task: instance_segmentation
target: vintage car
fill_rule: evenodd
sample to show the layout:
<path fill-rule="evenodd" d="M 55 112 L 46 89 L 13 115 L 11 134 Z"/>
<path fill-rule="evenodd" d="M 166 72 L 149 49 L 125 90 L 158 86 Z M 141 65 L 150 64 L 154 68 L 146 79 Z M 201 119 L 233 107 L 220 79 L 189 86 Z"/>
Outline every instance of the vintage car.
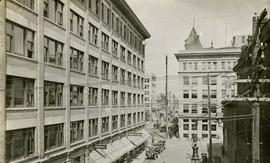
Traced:
<path fill-rule="evenodd" d="M 159 154 L 156 149 L 158 147 L 154 146 L 148 146 L 146 149 L 146 154 L 145 152 L 146 158 L 147 159 L 157 159 L 158 158 L 158 154 Z"/>
<path fill-rule="evenodd" d="M 165 140 L 162 140 L 158 141 L 159 142 L 153 144 L 153 146 L 157 147 L 156 148 L 155 150 L 159 153 L 160 153 L 166 149 L 165 145 L 166 141 Z"/>

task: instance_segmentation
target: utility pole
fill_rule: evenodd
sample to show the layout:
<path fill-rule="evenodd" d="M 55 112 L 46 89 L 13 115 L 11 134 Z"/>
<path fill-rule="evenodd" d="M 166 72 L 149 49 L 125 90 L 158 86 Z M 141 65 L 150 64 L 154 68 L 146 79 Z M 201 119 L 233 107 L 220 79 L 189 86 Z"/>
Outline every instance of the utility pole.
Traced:
<path fill-rule="evenodd" d="M 212 163 L 212 136 L 211 121 L 211 108 L 210 104 L 211 106 L 211 102 L 210 99 L 211 101 L 210 92 L 210 78 L 209 73 L 208 71 L 207 77 L 208 83 L 207 81 L 208 85 L 208 118 L 209 134 L 209 163 Z"/>
<path fill-rule="evenodd" d="M 5 144 L 6 146 L 6 122 L 5 103 L 5 97 L 6 91 L 5 93 L 6 87 L 6 54 L 5 39 L 5 35 L 6 15 L 6 2 L 7 1 L 4 0 L 0 1 L 0 36 L 1 34 L 0 41 L 0 86 L 0 131 L 0 163 L 5 163 L 6 149 Z"/>
<path fill-rule="evenodd" d="M 167 69 L 168 61 L 168 56 L 166 56 L 166 62 L 165 60 L 166 64 L 166 75 L 165 90 L 165 105 L 166 109 L 165 107 L 166 111 L 166 137 L 168 140 L 169 135 L 168 134 L 168 69 L 167 71 L 168 67 Z"/>

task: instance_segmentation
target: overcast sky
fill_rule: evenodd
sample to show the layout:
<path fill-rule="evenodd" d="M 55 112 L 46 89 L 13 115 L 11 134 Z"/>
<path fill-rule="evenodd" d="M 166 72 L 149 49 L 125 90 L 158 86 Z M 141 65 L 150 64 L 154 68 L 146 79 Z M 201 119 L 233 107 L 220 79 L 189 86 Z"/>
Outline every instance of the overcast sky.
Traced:
<path fill-rule="evenodd" d="M 250 34 L 251 32 L 251 20 L 255 12 L 259 13 L 265 8 L 267 8 L 270 16 L 270 0 L 126 0 L 127 2 L 145 26 L 152 36 L 147 40 L 146 51 L 146 59 L 145 63 L 146 73 L 154 73 L 159 77 L 165 75 L 165 55 L 168 55 L 169 61 L 168 71 L 169 75 L 177 75 L 178 65 L 176 60 L 173 54 L 180 50 L 184 50 L 184 41 L 188 36 L 193 25 L 193 23 L 200 37 L 203 47 L 209 47 L 212 40 L 215 47 L 224 47 L 227 37 L 227 46 L 229 46 L 233 35 Z M 176 78 L 174 78 L 169 80 L 169 91 L 176 92 L 177 89 Z M 157 93 L 164 92 L 164 78 L 159 78 L 157 83 L 158 87 Z M 225 38 L 225 25 L 227 30 L 227 34 Z"/>

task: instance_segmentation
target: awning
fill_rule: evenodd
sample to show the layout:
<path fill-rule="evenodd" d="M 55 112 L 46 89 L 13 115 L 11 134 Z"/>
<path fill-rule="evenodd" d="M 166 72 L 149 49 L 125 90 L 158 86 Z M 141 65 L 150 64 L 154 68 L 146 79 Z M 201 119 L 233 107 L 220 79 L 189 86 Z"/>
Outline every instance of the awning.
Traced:
<path fill-rule="evenodd" d="M 124 137 L 119 140 L 117 140 L 112 143 L 107 144 L 106 149 L 97 149 L 91 152 L 90 155 L 90 162 L 97 163 L 106 163 L 113 162 L 119 159 L 125 154 L 133 150 L 136 146 L 132 144 L 128 138 Z"/>
<path fill-rule="evenodd" d="M 128 136 L 129 141 L 134 145 L 137 147 L 138 146 L 139 146 L 147 141 L 147 139 L 151 138 L 151 136 L 144 128 L 142 131 L 142 135 L 140 136 Z"/>
<path fill-rule="evenodd" d="M 108 158 L 107 158 L 101 150 L 97 149 L 97 150 L 92 151 L 89 156 L 90 162 L 93 163 L 108 163 L 113 162 Z"/>

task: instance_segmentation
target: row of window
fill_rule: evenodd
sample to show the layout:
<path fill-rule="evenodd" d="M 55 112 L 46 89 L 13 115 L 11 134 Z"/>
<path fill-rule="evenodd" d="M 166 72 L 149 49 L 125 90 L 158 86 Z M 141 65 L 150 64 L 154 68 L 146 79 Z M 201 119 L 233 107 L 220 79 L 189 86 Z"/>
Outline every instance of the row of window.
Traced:
<path fill-rule="evenodd" d="M 189 134 L 185 133 L 183 135 L 184 138 L 189 138 Z M 202 138 L 208 138 L 208 134 L 202 134 Z M 216 134 L 212 134 L 212 138 L 217 138 L 218 136 Z M 197 134 L 192 134 L 192 137 L 195 136 L 197 137 Z"/>
<path fill-rule="evenodd" d="M 183 90 L 183 98 L 186 99 L 195 99 L 199 98 L 198 95 L 198 90 Z M 221 90 L 221 96 L 222 98 L 229 97 L 235 97 L 236 95 L 236 93 L 234 89 L 227 90 L 223 89 L 225 90 Z M 215 98 L 213 99 L 217 98 L 217 90 L 210 90 L 210 98 Z M 202 99 L 208 99 L 208 90 L 202 90 Z"/>
<path fill-rule="evenodd" d="M 34 156 L 35 152 L 35 128 L 29 128 L 25 129 L 21 129 L 17 130 L 7 131 L 6 136 L 6 159 L 9 161 L 17 160 L 31 156 Z M 44 147 L 45 151 L 64 146 L 64 124 L 49 125 L 44 127 Z M 75 121 L 70 123 L 70 142 L 73 143 L 84 139 L 84 120 L 80 121 Z M 127 125 L 135 124 L 144 121 L 144 112 L 137 112 L 139 113 L 127 114 Z M 98 118 L 94 118 L 89 120 L 89 134 L 88 132 L 89 137 L 98 136 Z M 109 131 L 109 117 L 101 117 L 101 133 L 105 133 Z M 116 130 L 118 127 L 118 115 L 114 115 L 116 116 L 112 116 L 112 130 Z M 125 127 L 126 115 L 122 114 L 120 117 L 120 128 Z M 131 120 L 131 116 L 133 116 L 133 123 Z"/>
<path fill-rule="evenodd" d="M 112 12 L 110 6 L 107 5 L 99 0 L 89 0 L 88 8 L 99 18 L 101 13 L 101 19 L 104 24 L 113 29 L 113 31 L 120 35 L 122 38 L 134 48 L 139 51 L 140 55 L 144 53 L 144 46 L 142 41 L 139 37 L 127 23 L 123 20 L 114 12 Z M 63 26 L 63 16 L 64 4 L 59 0 L 43 0 L 43 16 L 61 26 Z M 84 38 L 84 27 L 83 27 L 85 19 L 74 11 L 70 9 L 70 31 L 79 36 Z M 97 45 L 98 36 L 97 38 L 98 29 L 97 27 L 91 28 L 91 25 L 89 25 L 89 41 Z M 30 9 L 35 10 L 35 0 L 15 0 Z M 103 49 L 108 50 L 108 44 L 109 38 L 103 35 L 102 36 L 102 45 Z M 83 0 L 79 0 L 84 4 L 87 2 Z"/>
<path fill-rule="evenodd" d="M 195 76 L 189 77 L 191 76 L 183 76 L 183 85 L 198 85 L 198 83 L 199 77 Z M 229 76 L 231 77 L 226 76 L 222 76 L 221 79 L 221 85 L 224 85 L 229 86 L 234 84 L 234 80 L 236 80 L 236 76 Z M 209 77 L 210 86 L 211 85 L 217 85 L 217 78 L 216 76 L 213 76 Z M 202 79 L 202 85 L 208 85 L 208 78 L 207 76 L 203 76 Z"/>
<path fill-rule="evenodd" d="M 7 20 L 6 25 L 6 51 L 14 54 L 30 58 L 34 58 L 34 31 L 28 29 Z M 44 61 L 54 65 L 63 66 L 63 48 L 64 44 L 51 38 L 44 36 Z M 84 67 L 83 61 L 84 57 L 84 52 L 81 51 L 72 47 L 70 49 L 70 69 L 82 72 Z M 89 55 L 88 60 L 88 72 L 93 75 L 98 75 L 98 58 Z M 138 69 L 143 70 L 144 61 L 139 59 L 141 58 L 136 58 L 136 55 L 133 55 L 133 64 L 136 68 L 136 63 L 138 63 Z M 106 73 L 108 69 L 105 64 L 102 64 L 102 72 Z M 130 51 L 127 58 L 131 58 L 131 53 Z M 110 63 L 107 63 L 107 67 L 108 65 Z"/>
<path fill-rule="evenodd" d="M 190 104 L 187 103 L 183 104 L 183 113 L 196 113 L 194 114 L 198 113 L 198 104 Z M 208 113 L 208 104 L 202 104 L 201 111 L 201 113 Z M 211 104 L 210 107 L 211 113 L 217 113 L 217 105 L 215 104 Z"/>
<path fill-rule="evenodd" d="M 6 83 L 6 107 L 31 107 L 35 106 L 35 80 L 33 79 L 23 78 L 11 76 L 7 76 Z M 45 81 L 44 84 L 44 107 L 57 106 L 63 106 L 63 90 L 64 84 L 55 82 Z M 112 89 L 111 93 L 112 101 L 112 105 L 119 105 L 119 101 L 121 106 L 129 105 L 130 107 L 133 101 L 133 105 L 144 105 L 144 95 L 140 94 L 125 92 L 120 92 Z M 82 86 L 74 85 L 70 85 L 70 106 L 83 106 L 83 92 L 86 88 Z M 99 88 L 89 87 L 88 90 L 88 106 L 98 106 L 98 94 Z M 105 89 L 101 89 L 101 99 L 102 105 L 109 105 L 109 94 L 110 90 Z"/>
<path fill-rule="evenodd" d="M 221 62 L 213 61 L 215 62 L 208 61 L 205 61 L 201 62 L 183 62 L 183 69 L 184 71 L 189 70 L 232 70 L 232 69 L 237 63 L 237 61 L 219 61 Z"/>
<path fill-rule="evenodd" d="M 202 131 L 208 131 L 208 124 L 202 124 L 201 127 Z M 198 124 L 196 123 L 192 124 L 191 125 L 191 130 L 198 130 Z M 183 130 L 189 130 L 190 129 L 190 125 L 188 124 L 183 124 Z M 216 124 L 212 124 L 211 127 L 212 131 L 216 131 L 217 129 L 217 125 Z"/>

